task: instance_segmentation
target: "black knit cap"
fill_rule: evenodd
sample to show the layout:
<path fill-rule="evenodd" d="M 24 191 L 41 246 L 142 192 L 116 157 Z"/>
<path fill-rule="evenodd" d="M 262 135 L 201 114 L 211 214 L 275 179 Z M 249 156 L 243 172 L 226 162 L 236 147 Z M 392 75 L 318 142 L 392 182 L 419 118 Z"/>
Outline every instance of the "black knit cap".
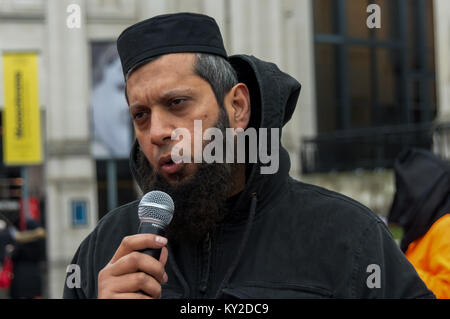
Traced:
<path fill-rule="evenodd" d="M 227 58 L 227 54 L 223 42 L 219 27 L 214 19 L 206 15 L 191 13 L 178 13 L 174 14 L 167 14 L 156 16 L 133 25 L 129 27 L 122 32 L 117 40 L 117 48 L 121 61 L 124 78 L 130 70 L 152 57 L 170 53 L 192 52 L 207 53 L 218 55 Z"/>

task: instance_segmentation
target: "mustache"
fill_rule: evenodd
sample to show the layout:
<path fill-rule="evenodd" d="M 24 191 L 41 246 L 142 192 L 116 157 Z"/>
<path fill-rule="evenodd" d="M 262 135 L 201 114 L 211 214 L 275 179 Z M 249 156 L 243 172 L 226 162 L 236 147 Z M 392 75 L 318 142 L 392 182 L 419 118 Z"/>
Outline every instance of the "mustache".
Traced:
<path fill-rule="evenodd" d="M 208 144 L 215 142 L 218 137 L 213 134 L 213 136 L 205 139 L 203 138 L 206 131 L 214 130 L 218 130 L 222 137 L 226 135 L 226 131 L 229 126 L 229 119 L 227 114 L 225 108 L 220 108 L 219 111 L 218 118 L 215 124 L 208 128 L 208 130 L 203 130 L 202 124 L 202 120 L 194 120 L 194 134 L 186 128 L 176 128 L 172 133 L 171 139 L 176 142 L 161 146 L 158 152 L 156 160 L 159 160 L 163 156 L 170 154 L 173 161 L 178 163 L 180 159 L 184 163 L 199 163 L 203 162 L 203 152 Z M 196 144 L 198 136 L 202 142 L 200 156 L 201 160 L 196 160 L 198 154 L 195 154 L 197 148 Z M 225 139 L 222 142 L 222 150 L 227 148 L 227 143 Z M 225 157 L 222 155 L 218 161 L 225 162 Z M 211 152 L 211 155 L 215 156 L 216 150 L 214 147 Z M 210 161 L 205 161 L 208 163 L 215 162 L 214 159 Z M 194 147 L 191 143 L 192 139 L 194 142 Z M 186 149 L 188 154 L 183 154 Z M 179 152 L 182 151 L 182 156 Z M 180 137 L 184 137 L 181 140 Z M 187 140 L 185 143 L 185 137 Z"/>

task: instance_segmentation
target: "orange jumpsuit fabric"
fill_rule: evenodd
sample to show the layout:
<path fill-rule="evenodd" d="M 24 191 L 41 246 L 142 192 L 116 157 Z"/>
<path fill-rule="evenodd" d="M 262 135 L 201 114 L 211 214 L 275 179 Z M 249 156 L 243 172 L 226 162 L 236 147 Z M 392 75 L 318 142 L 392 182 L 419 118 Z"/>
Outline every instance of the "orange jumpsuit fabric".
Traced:
<path fill-rule="evenodd" d="M 450 299 L 450 213 L 443 216 L 436 221 L 425 235 L 411 243 L 408 248 L 405 254 L 408 259 L 413 265 L 421 278 L 430 290 L 435 294 L 437 298 L 446 299 Z"/>

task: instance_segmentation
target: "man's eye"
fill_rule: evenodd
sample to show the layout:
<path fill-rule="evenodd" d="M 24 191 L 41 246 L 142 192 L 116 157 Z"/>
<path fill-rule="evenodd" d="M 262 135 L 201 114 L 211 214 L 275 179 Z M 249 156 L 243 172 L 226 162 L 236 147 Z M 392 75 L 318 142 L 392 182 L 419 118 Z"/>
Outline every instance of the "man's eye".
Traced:
<path fill-rule="evenodd" d="M 132 116 L 133 120 L 138 121 L 138 120 L 142 120 L 146 115 L 146 112 L 136 112 L 138 113 L 134 113 Z"/>
<path fill-rule="evenodd" d="M 184 98 L 177 98 L 170 101 L 170 106 L 177 106 L 181 104 L 187 100 Z"/>

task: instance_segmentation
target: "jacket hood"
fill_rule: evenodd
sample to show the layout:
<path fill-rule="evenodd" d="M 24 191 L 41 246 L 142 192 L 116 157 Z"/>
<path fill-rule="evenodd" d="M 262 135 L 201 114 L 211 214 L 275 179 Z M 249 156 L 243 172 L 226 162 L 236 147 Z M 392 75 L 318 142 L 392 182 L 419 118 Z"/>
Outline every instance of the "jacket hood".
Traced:
<path fill-rule="evenodd" d="M 281 145 L 281 136 L 282 128 L 290 119 L 295 109 L 301 88 L 300 83 L 289 75 L 281 71 L 275 64 L 263 61 L 253 56 L 243 55 L 229 56 L 229 61 L 237 73 L 239 82 L 245 83 L 249 87 L 251 106 L 251 117 L 249 125 L 257 130 L 259 139 L 259 128 L 267 128 L 267 138 L 264 144 L 267 148 L 267 153 L 273 157 L 271 146 L 272 134 L 276 133 L 270 129 L 279 129 L 277 137 L 279 148 L 272 151 L 278 152 L 279 166 L 277 171 L 272 174 L 261 174 L 261 167 L 266 166 L 260 160 L 259 155 L 257 163 L 247 164 L 246 185 L 238 200 L 234 210 L 244 210 L 248 207 L 251 194 L 258 194 L 259 202 L 270 200 L 270 193 L 276 190 L 278 185 L 285 181 L 290 169 L 290 161 L 288 153 Z M 130 168 L 134 178 L 142 189 L 142 179 L 137 175 L 136 161 L 139 150 L 139 145 L 135 139 L 130 156 Z M 262 146 L 259 140 L 258 152 Z"/>
<path fill-rule="evenodd" d="M 410 243 L 423 236 L 437 220 L 445 214 L 450 212 L 450 166 L 445 162 L 429 151 L 420 149 L 410 149 L 401 153 L 394 164 L 396 191 L 387 221 L 399 224 L 403 228 L 404 234 L 401 243 L 401 248 L 405 253 Z"/>

